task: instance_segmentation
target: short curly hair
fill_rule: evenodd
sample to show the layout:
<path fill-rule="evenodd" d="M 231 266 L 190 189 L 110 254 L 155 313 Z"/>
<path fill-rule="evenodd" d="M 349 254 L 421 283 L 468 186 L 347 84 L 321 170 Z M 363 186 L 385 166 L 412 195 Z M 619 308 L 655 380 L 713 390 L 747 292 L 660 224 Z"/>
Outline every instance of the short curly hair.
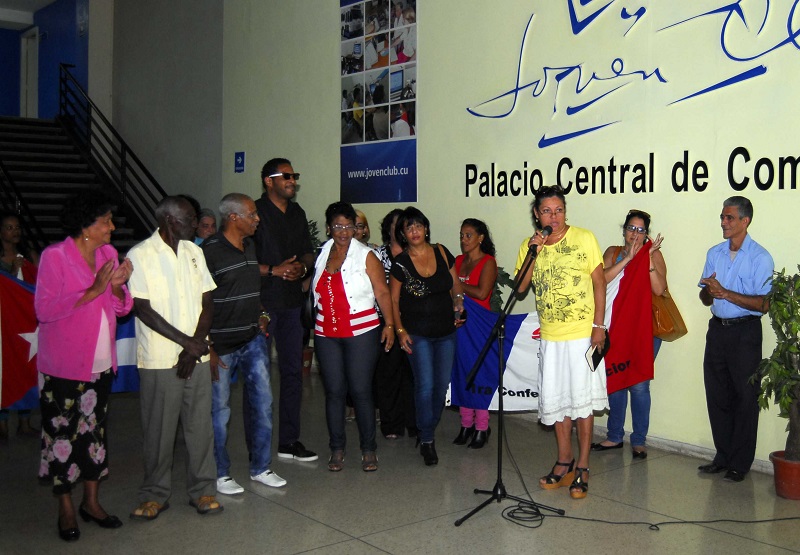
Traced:
<path fill-rule="evenodd" d="M 67 200 L 61 214 L 61 220 L 62 226 L 66 234 L 70 237 L 75 238 L 79 237 L 84 229 L 92 225 L 98 217 L 102 216 L 114 209 L 114 205 L 105 198 L 99 198 L 81 194 L 73 197 Z"/>

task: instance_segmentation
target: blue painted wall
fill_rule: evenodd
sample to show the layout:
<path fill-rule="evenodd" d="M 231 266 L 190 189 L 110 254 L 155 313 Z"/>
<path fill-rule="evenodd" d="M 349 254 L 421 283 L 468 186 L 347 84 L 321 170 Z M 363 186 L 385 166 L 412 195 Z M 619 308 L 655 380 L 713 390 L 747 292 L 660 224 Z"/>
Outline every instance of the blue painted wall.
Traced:
<path fill-rule="evenodd" d="M 20 32 L 15 30 L 0 29 L 0 115 L 9 116 L 18 116 L 20 103 L 19 91 L 20 61 Z"/>
<path fill-rule="evenodd" d="M 40 36 L 39 55 L 39 118 L 52 118 L 58 114 L 58 83 L 60 63 L 73 64 L 77 67 L 71 69 L 72 73 L 84 89 L 88 89 L 88 31 L 82 36 L 78 36 L 77 11 L 79 5 L 88 15 L 88 0 L 60 0 L 34 13 L 34 24 L 39 27 Z"/>

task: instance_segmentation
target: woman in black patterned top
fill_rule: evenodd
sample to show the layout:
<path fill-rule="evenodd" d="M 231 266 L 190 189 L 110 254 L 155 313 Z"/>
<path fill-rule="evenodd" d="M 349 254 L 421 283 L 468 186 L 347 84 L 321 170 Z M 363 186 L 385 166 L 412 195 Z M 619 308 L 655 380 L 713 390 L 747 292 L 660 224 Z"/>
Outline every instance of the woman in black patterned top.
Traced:
<path fill-rule="evenodd" d="M 455 272 L 453 255 L 442 245 L 430 245 L 430 221 L 417 208 L 407 207 L 398 218 L 395 230 L 396 240 L 405 247 L 405 251 L 396 257 L 391 270 L 390 286 L 397 337 L 402 349 L 407 353 L 414 373 L 416 414 L 419 433 L 420 451 L 427 466 L 439 463 L 434 441 L 435 429 L 440 419 L 450 378 L 456 343 L 455 329 L 462 324 L 463 300 L 462 286 Z"/>

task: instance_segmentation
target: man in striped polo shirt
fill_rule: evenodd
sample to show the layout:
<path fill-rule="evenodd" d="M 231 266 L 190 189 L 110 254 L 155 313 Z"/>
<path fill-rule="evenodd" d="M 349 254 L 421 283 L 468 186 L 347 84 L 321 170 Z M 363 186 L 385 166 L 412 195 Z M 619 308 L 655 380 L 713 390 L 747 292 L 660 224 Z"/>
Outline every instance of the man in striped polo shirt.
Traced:
<path fill-rule="evenodd" d="M 230 459 L 226 448 L 228 423 L 230 419 L 230 386 L 232 373 L 237 372 L 244 382 L 249 400 L 251 435 L 247 444 L 250 449 L 250 479 L 272 487 L 283 487 L 287 482 L 270 470 L 272 426 L 272 396 L 269 375 L 269 354 L 265 334 L 267 318 L 260 305 L 260 273 L 252 236 L 260 221 L 254 201 L 244 194 L 231 193 L 222 198 L 219 206 L 222 222 L 221 231 L 208 238 L 202 245 L 208 268 L 217 286 L 213 292 L 214 314 L 210 334 L 213 344 L 211 351 L 211 367 L 213 387 L 212 414 L 214 433 L 214 451 L 217 467 L 217 492 L 230 495 L 243 493 L 244 489 L 230 475 Z"/>

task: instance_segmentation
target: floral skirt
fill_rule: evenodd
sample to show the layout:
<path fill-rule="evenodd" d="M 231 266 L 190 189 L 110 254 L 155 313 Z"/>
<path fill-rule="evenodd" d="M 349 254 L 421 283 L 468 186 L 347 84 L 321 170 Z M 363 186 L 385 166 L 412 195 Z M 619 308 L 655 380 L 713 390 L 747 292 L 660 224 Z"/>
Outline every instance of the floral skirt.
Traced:
<path fill-rule="evenodd" d="M 40 402 L 42 421 L 42 451 L 39 472 L 40 481 L 53 484 L 53 494 L 60 495 L 70 492 L 74 484 L 80 480 L 100 480 L 108 475 L 108 465 L 106 451 L 106 418 L 113 373 L 109 369 L 91 380 L 84 382 L 40 374 Z"/>

